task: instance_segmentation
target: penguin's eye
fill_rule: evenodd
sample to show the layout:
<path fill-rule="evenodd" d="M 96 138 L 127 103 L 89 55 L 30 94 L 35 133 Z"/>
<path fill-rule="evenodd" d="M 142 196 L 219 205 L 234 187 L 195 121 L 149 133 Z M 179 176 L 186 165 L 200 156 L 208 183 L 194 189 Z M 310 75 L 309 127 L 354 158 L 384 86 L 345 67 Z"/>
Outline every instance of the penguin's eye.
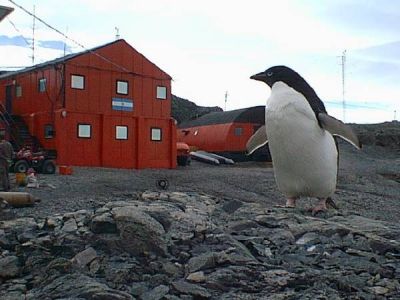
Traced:
<path fill-rule="evenodd" d="M 273 72 L 268 72 L 267 75 L 269 77 L 271 77 L 273 74 Z"/>

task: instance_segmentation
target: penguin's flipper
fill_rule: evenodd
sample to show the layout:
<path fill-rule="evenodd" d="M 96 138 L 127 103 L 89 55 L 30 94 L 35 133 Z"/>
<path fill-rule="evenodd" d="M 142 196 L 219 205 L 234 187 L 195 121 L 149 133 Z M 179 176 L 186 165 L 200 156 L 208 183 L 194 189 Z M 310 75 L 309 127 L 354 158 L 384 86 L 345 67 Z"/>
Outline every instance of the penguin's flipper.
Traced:
<path fill-rule="evenodd" d="M 268 140 L 265 125 L 263 125 L 250 137 L 246 145 L 247 152 L 246 155 L 251 155 L 254 151 L 267 144 Z"/>
<path fill-rule="evenodd" d="M 318 117 L 319 122 L 324 129 L 330 132 L 333 136 L 338 136 L 351 144 L 358 149 L 361 149 L 361 144 L 356 134 L 355 133 L 352 128 L 345 124 L 341 121 L 335 118 L 324 113 L 320 113 L 319 112 Z"/>

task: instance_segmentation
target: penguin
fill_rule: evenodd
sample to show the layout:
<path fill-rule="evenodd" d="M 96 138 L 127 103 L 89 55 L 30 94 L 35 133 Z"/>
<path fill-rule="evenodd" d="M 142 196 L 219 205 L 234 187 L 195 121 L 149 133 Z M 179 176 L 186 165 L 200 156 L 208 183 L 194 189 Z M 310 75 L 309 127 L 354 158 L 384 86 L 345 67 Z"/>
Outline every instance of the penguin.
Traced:
<path fill-rule="evenodd" d="M 318 198 L 319 202 L 312 210 L 313 215 L 326 210 L 329 204 L 336 208 L 331 197 L 336 189 L 338 168 L 338 149 L 336 137 L 340 137 L 358 149 L 362 148 L 357 136 L 351 128 L 328 114 L 323 103 L 314 90 L 297 72 L 286 66 L 273 66 L 265 71 L 251 76 L 250 79 L 265 82 L 271 89 L 271 94 L 267 101 L 265 116 L 265 126 L 260 127 L 248 141 L 246 146 L 248 155 L 268 142 L 271 155 L 276 183 L 279 189 L 286 197 L 286 207 L 295 207 L 297 198 L 308 197 Z"/>

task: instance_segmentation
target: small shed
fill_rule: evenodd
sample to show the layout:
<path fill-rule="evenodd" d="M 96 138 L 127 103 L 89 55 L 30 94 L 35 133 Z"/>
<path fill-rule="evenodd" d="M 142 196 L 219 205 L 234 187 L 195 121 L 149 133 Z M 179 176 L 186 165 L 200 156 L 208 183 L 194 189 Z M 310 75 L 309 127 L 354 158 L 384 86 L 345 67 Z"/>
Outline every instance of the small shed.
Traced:
<path fill-rule="evenodd" d="M 177 137 L 179 142 L 184 142 L 197 149 L 215 153 L 228 157 L 236 161 L 241 161 L 253 159 L 260 160 L 266 160 L 270 159 L 269 152 L 267 147 L 263 147 L 257 151 L 250 157 L 246 156 L 246 144 L 248 140 L 260 126 L 265 125 L 265 106 L 257 106 L 242 109 L 220 112 L 213 112 L 191 120 L 181 123 L 178 127 Z"/>
<path fill-rule="evenodd" d="M 121 39 L 81 52 L 72 54 L 17 71 L 0 74 L 0 106 L 4 128 L 9 132 L 24 132 L 24 139 L 28 134 L 43 148 L 51 150 L 57 154 L 57 164 L 64 165 L 126 168 L 176 168 L 176 128 L 175 121 L 171 116 L 171 77 L 125 41 Z"/>

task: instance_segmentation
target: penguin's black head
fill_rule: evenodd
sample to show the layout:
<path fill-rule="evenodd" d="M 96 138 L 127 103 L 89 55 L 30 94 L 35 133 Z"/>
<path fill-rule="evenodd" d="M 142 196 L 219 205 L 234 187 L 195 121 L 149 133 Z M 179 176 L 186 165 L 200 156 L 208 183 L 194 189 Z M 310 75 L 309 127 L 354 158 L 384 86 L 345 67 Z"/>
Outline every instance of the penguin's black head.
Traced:
<path fill-rule="evenodd" d="M 274 83 L 280 81 L 284 82 L 288 84 L 291 82 L 295 81 L 304 80 L 298 73 L 288 67 L 284 66 L 273 66 L 265 71 L 254 75 L 249 78 L 252 79 L 264 82 L 270 86 L 271 88 Z"/>
<path fill-rule="evenodd" d="M 249 78 L 252 79 L 264 82 L 271 88 L 277 82 L 283 82 L 287 84 L 287 85 L 303 95 L 309 103 L 316 115 L 321 112 L 326 114 L 326 110 L 324 105 L 320 98 L 317 95 L 312 87 L 307 83 L 305 79 L 296 72 L 290 68 L 285 66 L 274 66 L 270 68 L 263 72 L 254 75 Z"/>

